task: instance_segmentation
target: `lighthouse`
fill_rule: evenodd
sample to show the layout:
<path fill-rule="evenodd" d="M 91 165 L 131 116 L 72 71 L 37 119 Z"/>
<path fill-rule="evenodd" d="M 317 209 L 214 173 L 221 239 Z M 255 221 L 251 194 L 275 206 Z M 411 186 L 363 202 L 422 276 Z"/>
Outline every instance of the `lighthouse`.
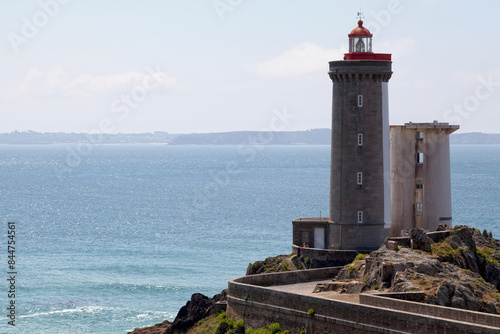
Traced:
<path fill-rule="evenodd" d="M 331 160 L 330 185 L 329 248 L 346 250 L 377 249 L 390 232 L 391 227 L 390 188 L 390 167 L 388 93 L 388 82 L 392 74 L 391 54 L 373 53 L 372 48 L 372 35 L 359 19 L 357 27 L 348 34 L 349 42 L 349 52 L 345 54 L 343 60 L 329 62 L 329 75 L 333 83 Z"/>

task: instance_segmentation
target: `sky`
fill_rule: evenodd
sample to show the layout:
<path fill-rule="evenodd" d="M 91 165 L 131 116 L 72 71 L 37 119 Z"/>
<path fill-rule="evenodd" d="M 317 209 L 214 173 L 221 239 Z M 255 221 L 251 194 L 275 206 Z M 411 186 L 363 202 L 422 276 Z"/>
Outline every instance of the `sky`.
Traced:
<path fill-rule="evenodd" d="M 142 1 L 120 0 L 30 0 L 16 1 L 0 0 L 0 133 L 15 131 L 117 133 L 132 133 L 162 131 L 173 133 L 215 132 L 245 130 L 274 130 L 289 131 L 331 127 L 332 82 L 328 76 L 328 61 L 341 60 L 347 49 L 348 33 L 357 26 L 357 13 L 361 9 L 365 26 L 373 33 L 373 52 L 392 54 L 393 75 L 389 83 L 389 111 L 391 124 L 440 121 L 460 125 L 460 132 L 476 132 L 497 133 L 500 120 L 500 21 L 495 17 L 500 10 L 500 1 L 390 0 L 379 1 L 285 0 L 156 0 Z"/>

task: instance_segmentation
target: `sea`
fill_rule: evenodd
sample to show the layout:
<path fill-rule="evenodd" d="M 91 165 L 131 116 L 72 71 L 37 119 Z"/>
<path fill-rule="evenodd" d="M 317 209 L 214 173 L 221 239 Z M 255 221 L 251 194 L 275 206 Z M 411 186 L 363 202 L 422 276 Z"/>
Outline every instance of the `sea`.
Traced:
<path fill-rule="evenodd" d="M 211 297 L 226 288 L 228 279 L 244 275 L 249 263 L 271 256 L 291 253 L 292 221 L 295 217 L 328 216 L 330 146 L 274 146 L 252 145 L 227 146 L 108 145 L 61 144 L 57 145 L 0 145 L 1 243 L 0 270 L 3 282 L 0 286 L 0 333 L 122 333 L 175 318 L 178 310 L 196 291 Z M 454 225 L 464 224 L 493 232 L 494 237 L 500 237 L 500 146 L 451 146 L 452 198 Z M 9 325 L 10 319 L 12 300 L 15 306 L 15 326 Z M 15 240 L 15 252 L 8 253 L 8 240 Z M 8 231 L 15 229 L 15 237 L 8 239 Z M 14 267 L 7 266 L 14 259 Z"/>

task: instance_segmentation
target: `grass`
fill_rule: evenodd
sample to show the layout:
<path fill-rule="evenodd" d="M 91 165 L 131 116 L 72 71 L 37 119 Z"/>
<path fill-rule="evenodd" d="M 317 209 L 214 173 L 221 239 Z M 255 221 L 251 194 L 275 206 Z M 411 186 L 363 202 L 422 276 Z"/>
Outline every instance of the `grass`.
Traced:
<path fill-rule="evenodd" d="M 355 258 L 351 263 L 345 265 L 344 267 L 349 269 L 348 270 L 349 274 L 351 274 L 355 272 L 355 271 L 359 269 L 360 268 L 356 266 L 356 263 L 360 261 L 365 259 L 368 254 L 358 253 Z"/>
<path fill-rule="evenodd" d="M 436 242 L 438 243 L 433 243 L 431 246 L 431 253 L 437 255 L 446 259 L 455 259 L 460 256 L 462 255 L 462 253 L 466 250 L 463 248 L 459 248 L 455 249 L 450 246 L 449 243 L 445 242 Z"/>
<path fill-rule="evenodd" d="M 353 262 L 353 263 L 361 260 L 364 260 L 368 254 L 360 253 L 358 253 L 355 258 Z"/>
<path fill-rule="evenodd" d="M 226 312 L 222 311 L 216 315 L 211 316 L 204 319 L 200 320 L 196 326 L 188 330 L 187 334 L 226 334 L 232 332 L 243 334 L 289 334 L 289 330 L 282 331 L 280 323 L 274 323 L 269 325 L 265 328 L 254 329 L 250 328 L 245 329 L 244 321 L 242 320 L 235 321 L 227 316 Z M 226 333 L 221 333 L 221 325 L 226 322 L 228 329 Z"/>
<path fill-rule="evenodd" d="M 484 258 L 486 262 L 488 262 L 494 264 L 499 264 L 499 261 L 495 258 L 492 256 L 495 255 L 495 249 L 492 248 L 487 246 L 477 246 L 475 250 L 475 254 Z"/>

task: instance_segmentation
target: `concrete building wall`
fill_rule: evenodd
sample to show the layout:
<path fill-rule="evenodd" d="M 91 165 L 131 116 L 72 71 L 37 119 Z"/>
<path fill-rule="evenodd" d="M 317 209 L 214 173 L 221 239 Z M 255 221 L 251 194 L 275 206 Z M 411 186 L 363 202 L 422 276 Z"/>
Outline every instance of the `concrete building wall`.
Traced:
<path fill-rule="evenodd" d="M 344 226 L 330 229 L 330 242 L 336 249 L 346 249 L 367 248 L 367 244 L 360 242 L 370 236 L 369 245 L 377 249 L 389 232 L 383 226 L 390 227 L 390 183 L 388 111 L 388 92 L 387 83 L 392 74 L 391 61 L 330 61 L 330 74 L 333 84 L 332 119 L 331 174 L 330 197 L 330 220 L 335 224 Z M 342 238 L 333 234 L 341 230 L 343 234 Z M 358 173 L 361 173 L 362 183 L 358 183 Z M 366 232 L 359 227 L 369 225 Z M 362 135 L 362 144 L 359 144 L 359 135 Z M 359 218 L 361 213 L 361 223 Z"/>
<path fill-rule="evenodd" d="M 299 218 L 292 221 L 293 229 L 293 244 L 301 247 L 305 244 L 310 248 L 319 248 L 319 240 L 315 240 L 315 229 L 324 229 L 324 237 L 322 241 L 323 249 L 328 249 L 328 221 L 328 217 L 316 217 L 314 218 Z"/>
<path fill-rule="evenodd" d="M 391 196 L 392 236 L 400 236 L 403 232 L 415 227 L 421 228 L 428 231 L 434 231 L 440 222 L 452 226 L 451 191 L 449 134 L 458 129 L 458 126 L 435 122 L 433 123 L 408 123 L 403 126 L 391 126 L 390 131 L 391 165 Z"/>

